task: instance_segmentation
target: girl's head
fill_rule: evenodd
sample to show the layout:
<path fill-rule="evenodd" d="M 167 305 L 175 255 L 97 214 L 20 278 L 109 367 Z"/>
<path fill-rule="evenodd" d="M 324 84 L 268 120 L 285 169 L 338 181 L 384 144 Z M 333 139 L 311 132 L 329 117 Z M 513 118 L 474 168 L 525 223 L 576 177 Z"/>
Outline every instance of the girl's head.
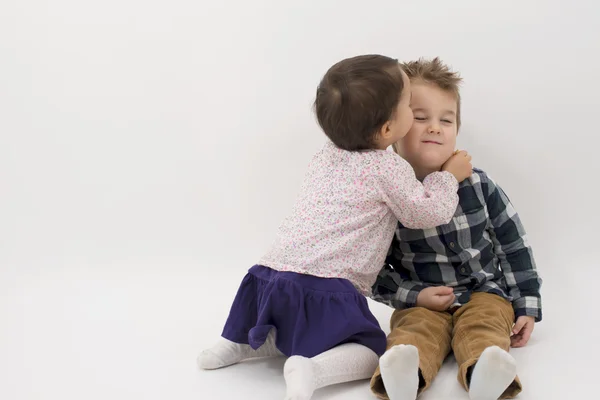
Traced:
<path fill-rule="evenodd" d="M 318 86 L 314 105 L 319 124 L 324 132 L 337 147 L 350 151 L 357 151 L 371 149 L 385 149 L 405 136 L 411 128 L 413 116 L 410 106 L 410 82 L 407 75 L 402 70 L 397 60 L 379 55 L 364 55 L 343 60 L 332 66 L 327 72 Z"/>

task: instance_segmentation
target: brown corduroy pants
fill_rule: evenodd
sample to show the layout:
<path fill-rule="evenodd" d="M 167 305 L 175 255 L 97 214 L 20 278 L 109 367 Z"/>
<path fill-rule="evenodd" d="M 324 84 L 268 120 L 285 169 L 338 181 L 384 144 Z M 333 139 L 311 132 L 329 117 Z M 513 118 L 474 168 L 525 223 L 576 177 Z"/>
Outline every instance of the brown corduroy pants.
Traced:
<path fill-rule="evenodd" d="M 420 370 L 422 377 L 419 394 L 428 388 L 439 371 L 444 360 L 452 349 L 459 367 L 458 380 L 467 391 L 469 370 L 474 365 L 486 347 L 497 346 L 509 352 L 510 337 L 515 318 L 512 306 L 508 301 L 498 295 L 486 293 L 473 293 L 469 302 L 457 309 L 455 313 L 433 311 L 420 307 L 394 311 L 391 318 L 391 332 L 388 336 L 388 349 L 398 344 L 413 345 L 418 349 L 420 360 Z M 371 390 L 380 399 L 389 400 L 378 367 L 371 381 Z M 503 394 L 502 399 L 515 398 L 522 390 L 520 381 L 517 377 Z"/>

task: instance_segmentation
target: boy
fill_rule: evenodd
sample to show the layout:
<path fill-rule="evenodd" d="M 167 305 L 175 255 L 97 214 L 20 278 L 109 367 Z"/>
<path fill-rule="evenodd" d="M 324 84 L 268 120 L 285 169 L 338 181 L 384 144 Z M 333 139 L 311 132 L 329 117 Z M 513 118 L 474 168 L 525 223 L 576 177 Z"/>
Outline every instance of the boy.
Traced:
<path fill-rule="evenodd" d="M 449 352 L 453 350 L 459 366 L 459 381 L 473 400 L 492 400 L 515 397 L 521 390 L 514 359 L 508 354 L 509 346 L 521 347 L 527 344 L 535 323 L 542 319 L 540 288 L 542 281 L 538 275 L 525 232 L 517 214 L 502 189 L 481 170 L 475 169 L 472 177 L 461 183 L 459 190 L 459 206 L 450 224 L 427 230 L 410 230 L 399 224 L 386 264 L 373 287 L 373 298 L 396 308 L 391 318 L 391 332 L 388 338 L 388 351 L 380 358 L 380 366 L 371 380 L 372 391 L 381 399 L 412 400 L 429 387 Z M 411 164 L 420 180 L 439 169 L 453 153 L 460 124 L 460 97 L 458 88 L 461 78 L 436 58 L 431 61 L 421 60 L 405 64 L 404 69 L 411 80 L 414 124 L 408 134 L 394 145 L 394 149 Z"/>

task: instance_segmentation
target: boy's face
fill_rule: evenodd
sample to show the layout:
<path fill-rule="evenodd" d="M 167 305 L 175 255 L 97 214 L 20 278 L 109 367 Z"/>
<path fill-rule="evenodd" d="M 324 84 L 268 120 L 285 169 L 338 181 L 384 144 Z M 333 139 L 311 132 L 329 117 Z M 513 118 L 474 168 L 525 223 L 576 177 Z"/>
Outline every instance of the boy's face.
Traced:
<path fill-rule="evenodd" d="M 412 98 L 410 106 L 414 115 L 414 121 L 407 135 L 399 140 L 399 154 L 405 159 L 416 169 L 439 170 L 454 152 L 458 133 L 456 120 L 457 106 L 457 101 L 453 94 L 445 91 L 434 85 L 418 81 L 411 82 Z"/>

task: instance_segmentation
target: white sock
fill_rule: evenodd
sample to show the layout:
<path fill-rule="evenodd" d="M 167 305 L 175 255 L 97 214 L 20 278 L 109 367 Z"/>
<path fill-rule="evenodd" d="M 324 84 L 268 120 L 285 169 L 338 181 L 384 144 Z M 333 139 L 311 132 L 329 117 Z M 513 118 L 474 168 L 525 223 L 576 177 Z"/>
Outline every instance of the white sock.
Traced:
<path fill-rule="evenodd" d="M 474 368 L 471 378 L 469 393 L 471 400 L 498 400 L 504 392 L 514 380 L 516 376 L 516 363 L 513 357 L 507 352 L 496 346 L 492 346 L 485 349 Z"/>
<path fill-rule="evenodd" d="M 381 375 L 386 392 L 390 400 L 415 400 L 419 389 L 419 355 L 418 350 L 415 346 L 409 345 L 396 345 L 388 350 L 381 358 L 379 362 Z"/>
<path fill-rule="evenodd" d="M 262 346 L 255 350 L 247 344 L 241 344 L 233 342 L 223 338 L 211 348 L 201 352 L 197 359 L 198 366 L 202 369 L 211 370 L 226 367 L 238 363 L 243 360 L 254 358 L 282 356 L 283 354 L 276 348 L 275 343 L 276 332 L 273 328 L 269 333 L 265 342 Z"/>
<path fill-rule="evenodd" d="M 371 378 L 377 366 L 378 360 L 377 354 L 367 347 L 354 343 L 348 343 L 336 347 L 312 358 L 293 356 L 286 361 L 284 368 L 284 376 L 286 381 L 287 389 L 285 400 L 309 400 L 316 389 L 340 383 Z"/>

